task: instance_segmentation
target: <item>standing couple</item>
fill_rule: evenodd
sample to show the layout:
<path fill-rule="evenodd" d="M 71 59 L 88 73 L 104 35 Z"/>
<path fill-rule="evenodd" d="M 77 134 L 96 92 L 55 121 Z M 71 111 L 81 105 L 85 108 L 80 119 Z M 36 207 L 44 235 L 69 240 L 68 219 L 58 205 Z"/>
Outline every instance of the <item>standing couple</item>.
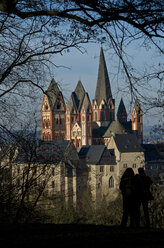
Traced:
<path fill-rule="evenodd" d="M 148 204 L 149 200 L 153 200 L 153 196 L 151 194 L 150 189 L 150 185 L 153 183 L 150 177 L 146 176 L 146 175 L 143 168 L 139 168 L 138 170 L 138 174 L 135 175 L 133 169 L 131 168 L 127 168 L 124 173 L 121 179 L 120 185 L 120 189 L 122 193 L 123 197 L 123 213 L 121 225 L 123 227 L 125 227 L 127 223 L 129 215 L 130 217 L 130 227 L 134 227 L 134 223 L 136 227 L 140 227 L 140 209 L 141 205 L 142 205 L 144 213 L 146 225 L 146 227 L 150 227 L 150 222 L 148 208 Z"/>

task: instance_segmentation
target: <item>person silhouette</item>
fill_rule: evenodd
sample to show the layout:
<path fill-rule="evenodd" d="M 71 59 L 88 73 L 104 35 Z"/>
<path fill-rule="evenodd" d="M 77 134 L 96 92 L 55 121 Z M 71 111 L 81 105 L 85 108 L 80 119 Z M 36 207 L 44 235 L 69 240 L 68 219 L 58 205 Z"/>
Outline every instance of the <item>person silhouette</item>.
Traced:
<path fill-rule="evenodd" d="M 150 227 L 150 222 L 148 206 L 148 202 L 151 200 L 153 200 L 153 197 L 150 191 L 150 187 L 153 182 L 150 177 L 146 175 L 144 169 L 142 168 L 138 168 L 138 173 L 140 173 L 135 176 L 136 188 L 136 201 L 135 214 L 135 218 L 136 226 L 139 227 L 140 225 L 140 210 L 141 204 L 143 208 L 146 225 L 146 227 Z"/>
<path fill-rule="evenodd" d="M 121 178 L 120 185 L 120 189 L 122 193 L 123 199 L 123 212 L 121 224 L 121 227 L 126 227 L 128 221 L 128 217 L 130 217 L 130 227 L 132 227 L 134 226 L 135 208 L 134 209 L 135 203 L 135 176 L 134 172 L 132 168 L 127 168 L 123 174 Z"/>

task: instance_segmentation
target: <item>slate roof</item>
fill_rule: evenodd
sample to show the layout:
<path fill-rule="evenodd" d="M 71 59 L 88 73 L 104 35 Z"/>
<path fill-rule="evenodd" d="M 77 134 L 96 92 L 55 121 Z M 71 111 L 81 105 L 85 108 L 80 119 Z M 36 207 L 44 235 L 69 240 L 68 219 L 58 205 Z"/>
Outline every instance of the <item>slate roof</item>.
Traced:
<path fill-rule="evenodd" d="M 122 122 L 121 125 L 123 126 L 126 131 L 127 132 L 132 133 L 133 132 L 132 129 L 132 121 L 130 120 L 126 122 Z"/>
<path fill-rule="evenodd" d="M 109 99 L 112 98 L 112 94 L 110 84 L 108 73 L 107 69 L 104 55 L 102 46 L 100 52 L 99 66 L 97 82 L 96 92 L 95 95 L 95 99 L 97 100 L 98 106 L 103 98 L 108 104 Z"/>
<path fill-rule="evenodd" d="M 127 115 L 126 109 L 122 98 L 121 97 L 120 103 L 118 108 L 117 115 L 120 114 L 126 114 Z"/>
<path fill-rule="evenodd" d="M 80 159 L 84 159 L 86 156 L 88 152 L 90 146 L 82 146 L 78 154 Z"/>
<path fill-rule="evenodd" d="M 103 137 L 111 137 L 112 134 L 125 134 L 126 132 L 125 128 L 121 125 L 119 121 L 115 120 L 117 121 L 112 121 L 112 123 L 110 124 Z"/>
<path fill-rule="evenodd" d="M 74 107 L 73 99 L 75 98 L 72 97 L 72 93 L 68 101 L 67 108 L 68 108 L 71 113 Z"/>
<path fill-rule="evenodd" d="M 143 152 L 144 150 L 139 143 L 137 138 L 136 135 L 132 134 L 119 134 L 112 137 L 114 138 L 117 148 L 118 148 L 118 149 L 121 153 L 136 152 Z"/>
<path fill-rule="evenodd" d="M 90 164 L 98 164 L 106 148 L 106 146 L 102 145 L 94 145 L 90 146 L 82 147 L 79 152 L 79 157 L 81 158 L 85 156 L 86 158 L 87 156 L 87 163 Z"/>
<path fill-rule="evenodd" d="M 162 159 L 162 155 L 161 157 L 160 155 L 155 144 L 141 144 L 142 148 L 144 149 L 145 159 L 146 162 L 157 160 L 161 160 Z"/>
<path fill-rule="evenodd" d="M 82 146 L 78 154 L 80 159 L 81 159 L 85 160 L 87 164 L 100 165 L 105 164 L 109 164 L 116 165 L 115 156 L 114 150 L 112 149 L 106 149 L 108 148 L 104 145 L 92 145 L 90 146 Z"/>
<path fill-rule="evenodd" d="M 90 105 L 90 102 L 88 94 L 89 93 L 85 93 L 85 94 L 82 105 L 83 105 L 86 112 L 87 112 Z"/>
<path fill-rule="evenodd" d="M 74 107 L 76 111 L 80 111 L 81 107 L 82 104 L 86 93 L 82 84 L 80 80 L 79 80 L 75 90 L 71 95 L 71 96 L 68 102 L 67 106 L 71 112 Z"/>
<path fill-rule="evenodd" d="M 104 127 L 104 126 L 94 128 L 93 124 L 92 126 L 92 137 L 95 138 L 102 138 L 104 135 L 108 127 Z"/>
<path fill-rule="evenodd" d="M 48 97 L 48 99 L 51 109 L 53 108 L 57 99 L 58 95 L 60 91 L 57 84 L 54 79 L 53 77 L 48 88 L 46 92 L 45 92 Z"/>

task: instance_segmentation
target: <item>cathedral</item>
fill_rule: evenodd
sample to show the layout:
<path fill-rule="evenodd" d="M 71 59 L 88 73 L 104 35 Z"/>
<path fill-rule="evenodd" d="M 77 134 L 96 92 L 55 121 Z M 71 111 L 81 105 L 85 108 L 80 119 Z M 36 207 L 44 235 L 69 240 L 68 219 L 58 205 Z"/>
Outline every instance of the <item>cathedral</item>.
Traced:
<path fill-rule="evenodd" d="M 132 111 L 132 120 L 128 121 L 127 118 L 127 112 L 122 98 L 117 111 L 117 120 L 115 120 L 115 99 L 113 99 L 110 82 L 103 50 L 101 46 L 99 61 L 99 65 L 95 97 L 91 104 L 89 96 L 85 90 L 80 79 L 78 82 L 74 92 L 71 95 L 66 106 L 63 95 L 54 79 L 52 79 L 48 88 L 44 95 L 41 110 L 41 140 L 51 141 L 56 140 L 73 140 L 75 147 L 79 150 L 82 146 L 97 145 L 107 145 L 112 137 L 117 134 L 125 134 L 134 133 L 141 144 L 143 141 L 143 124 L 141 107 L 137 98 Z"/>

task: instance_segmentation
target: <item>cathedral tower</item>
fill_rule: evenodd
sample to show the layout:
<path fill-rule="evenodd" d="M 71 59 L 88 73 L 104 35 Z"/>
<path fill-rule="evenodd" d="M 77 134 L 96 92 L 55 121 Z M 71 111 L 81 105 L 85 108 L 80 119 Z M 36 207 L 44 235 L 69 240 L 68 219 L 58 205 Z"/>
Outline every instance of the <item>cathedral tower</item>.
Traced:
<path fill-rule="evenodd" d="M 100 53 L 99 66 L 97 83 L 95 95 L 95 99 L 93 101 L 93 121 L 94 121 L 100 126 L 108 126 L 115 118 L 115 105 L 113 97 L 112 99 L 112 95 L 109 78 L 104 55 L 102 47 L 101 48 Z"/>
<path fill-rule="evenodd" d="M 66 110 L 66 140 L 73 140 L 76 148 L 78 148 L 82 146 L 83 145 L 91 145 L 92 143 L 92 108 L 88 94 L 86 93 L 82 84 L 80 80 L 79 80 L 75 90 L 71 95 L 70 99 L 69 99 Z"/>
<path fill-rule="evenodd" d="M 65 105 L 63 96 L 57 84 L 54 79 L 53 77 L 48 88 L 44 95 L 41 110 L 41 140 L 64 140 L 65 136 Z"/>
<path fill-rule="evenodd" d="M 127 114 L 125 106 L 123 101 L 121 97 L 121 100 L 118 108 L 117 115 L 117 119 L 120 123 L 124 123 L 127 122 Z"/>
<path fill-rule="evenodd" d="M 140 143 L 143 143 L 143 114 L 141 109 L 140 104 L 137 98 L 136 100 L 133 108 L 132 115 L 132 130 L 135 134 L 136 132 L 136 134 L 138 138 Z"/>

